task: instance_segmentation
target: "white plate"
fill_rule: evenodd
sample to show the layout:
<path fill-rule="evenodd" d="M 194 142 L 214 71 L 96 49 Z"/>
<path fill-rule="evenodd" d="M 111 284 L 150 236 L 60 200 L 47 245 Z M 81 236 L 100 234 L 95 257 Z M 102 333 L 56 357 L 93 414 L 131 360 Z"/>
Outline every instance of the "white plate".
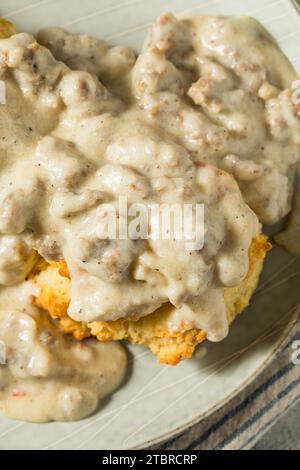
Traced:
<path fill-rule="evenodd" d="M 222 404 L 249 383 L 274 355 L 293 324 L 297 306 L 300 301 L 299 287 L 300 279 L 300 259 L 294 259 L 275 248 L 268 260 L 261 284 L 261 289 L 253 300 L 252 305 L 234 324 L 227 339 L 220 344 L 207 344 L 199 350 L 197 357 L 174 368 L 157 364 L 155 358 L 141 347 L 131 347 L 131 368 L 126 384 L 93 416 L 80 422 L 67 424 L 53 423 L 43 425 L 22 423 L 0 418 L 0 449 L 115 449 L 145 447 L 171 436 L 204 417 Z M 14 22 L 19 30 L 35 32 L 42 26 L 62 25 L 75 32 L 89 33 L 108 40 L 114 44 L 121 43 L 139 49 L 145 36 L 148 25 L 159 14 L 166 11 L 180 12 L 189 10 L 206 13 L 237 14 L 249 14 L 261 20 L 273 34 L 296 67 L 300 70 L 300 19 L 288 0 L 209 0 L 53 0 L 1 0 L 0 14 Z"/>

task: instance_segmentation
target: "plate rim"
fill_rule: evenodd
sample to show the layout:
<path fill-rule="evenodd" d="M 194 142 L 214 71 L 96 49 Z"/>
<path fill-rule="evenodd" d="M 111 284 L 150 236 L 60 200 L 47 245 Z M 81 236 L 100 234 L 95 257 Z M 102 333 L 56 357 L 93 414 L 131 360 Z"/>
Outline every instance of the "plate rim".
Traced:
<path fill-rule="evenodd" d="M 233 399 L 247 387 L 259 374 L 263 372 L 276 356 L 283 350 L 285 341 L 287 340 L 289 335 L 299 320 L 300 316 L 300 312 L 296 311 L 292 313 L 287 326 L 281 334 L 274 345 L 273 349 L 260 365 L 238 386 L 218 402 L 211 406 L 204 412 L 199 414 L 184 424 L 166 432 L 158 437 L 157 438 L 149 439 L 138 445 L 130 447 L 125 447 L 124 450 L 139 450 L 154 446 L 157 446 L 166 442 L 170 439 L 175 438 L 194 426 L 200 423 L 209 416 L 221 409 L 228 401 Z"/>

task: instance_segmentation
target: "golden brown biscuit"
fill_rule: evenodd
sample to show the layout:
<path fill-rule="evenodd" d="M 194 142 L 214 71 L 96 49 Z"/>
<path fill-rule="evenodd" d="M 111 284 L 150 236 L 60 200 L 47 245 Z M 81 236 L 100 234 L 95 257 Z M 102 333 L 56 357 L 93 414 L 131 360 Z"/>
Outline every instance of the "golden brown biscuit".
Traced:
<path fill-rule="evenodd" d="M 16 34 L 16 30 L 13 24 L 6 20 L 2 18 L 0 18 L 0 39 L 4 39 Z"/>
<path fill-rule="evenodd" d="M 70 282 L 66 263 L 63 261 L 58 263 L 53 263 L 33 277 L 41 292 L 34 302 L 39 306 L 48 311 L 52 318 L 56 319 L 60 327 L 67 333 L 73 334 L 76 339 L 83 339 L 91 335 L 96 336 L 99 341 L 106 341 L 126 339 L 133 343 L 143 344 L 149 347 L 158 358 L 159 362 L 171 365 L 175 365 L 182 360 L 191 357 L 197 344 L 203 341 L 207 335 L 199 329 L 188 329 L 183 323 L 175 330 L 168 327 L 171 314 L 171 304 L 166 304 L 155 312 L 136 321 L 132 320 L 120 319 L 116 321 L 107 322 L 97 321 L 88 324 L 77 322 L 68 317 L 67 310 L 70 299 Z M 271 248 L 265 236 L 261 235 L 253 240 L 249 253 L 250 263 L 250 268 L 247 276 L 238 287 L 223 289 L 229 323 L 241 312 L 246 308 L 257 285 L 267 251 Z"/>

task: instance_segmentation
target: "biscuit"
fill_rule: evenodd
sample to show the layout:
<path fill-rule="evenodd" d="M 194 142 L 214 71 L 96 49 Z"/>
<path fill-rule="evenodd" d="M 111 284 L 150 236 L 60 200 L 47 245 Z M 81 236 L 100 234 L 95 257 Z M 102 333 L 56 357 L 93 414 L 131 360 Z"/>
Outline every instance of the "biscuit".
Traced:
<path fill-rule="evenodd" d="M 175 331 L 169 327 L 172 313 L 172 307 L 169 303 L 165 304 L 153 313 L 135 320 L 120 319 L 116 321 L 97 321 L 90 323 L 77 322 L 68 317 L 67 310 L 70 300 L 70 283 L 66 262 L 52 263 L 45 269 L 34 275 L 34 281 L 39 288 L 39 294 L 34 300 L 35 304 L 48 312 L 52 318 L 56 320 L 60 328 L 65 332 L 71 334 L 77 339 L 81 340 L 89 336 L 94 336 L 101 342 L 125 339 L 134 344 L 142 344 L 150 348 L 153 354 L 157 356 L 159 362 L 171 365 L 175 365 L 182 360 L 191 357 L 197 344 L 201 343 L 206 337 L 205 332 L 195 328 L 190 329 L 182 322 Z M 249 251 L 250 267 L 246 278 L 236 287 L 223 289 L 229 324 L 248 306 L 252 295 L 257 286 L 266 254 L 271 247 L 265 236 L 261 235 L 253 240 Z"/>

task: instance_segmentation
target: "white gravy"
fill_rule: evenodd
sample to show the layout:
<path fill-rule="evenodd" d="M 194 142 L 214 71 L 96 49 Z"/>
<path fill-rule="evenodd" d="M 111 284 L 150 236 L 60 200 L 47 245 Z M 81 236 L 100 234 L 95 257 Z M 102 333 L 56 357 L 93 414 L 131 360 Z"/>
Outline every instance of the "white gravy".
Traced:
<path fill-rule="evenodd" d="M 71 275 L 71 301 L 68 313 L 73 319 L 90 322 L 149 314 L 168 301 L 184 313 L 183 305 L 194 311 L 194 304 L 198 305 L 191 326 L 203 327 L 211 339 L 219 340 L 226 336 L 228 329 L 221 287 L 237 285 L 245 276 L 249 268 L 248 249 L 252 240 L 259 232 L 259 225 L 255 215 L 244 202 L 234 178 L 211 165 L 194 162 L 190 151 L 166 133 L 161 125 L 151 126 L 135 97 L 127 94 L 127 102 L 113 92 L 121 86 L 112 77 L 110 91 L 91 73 L 84 71 L 71 71 L 67 65 L 56 61 L 46 48 L 37 44 L 32 36 L 21 34 L 0 42 L 0 61 L 3 65 L 2 78 L 7 82 L 7 104 L 2 110 L 4 122 L 18 113 L 17 124 L 21 130 L 11 129 L 21 141 L 6 148 L 6 141 L 14 139 L 7 125 L 3 153 L 6 164 L 0 176 L 1 199 L 0 204 L 0 220 L 4 239 L 9 236 L 28 247 L 36 251 L 46 259 L 66 259 Z M 104 203 L 117 202 L 120 195 L 128 197 L 129 203 L 136 202 L 147 205 L 169 203 L 203 203 L 206 209 L 206 243 L 202 251 L 187 251 L 185 240 L 130 240 L 103 239 L 101 230 L 105 222 L 101 209 Z M 73 51 L 73 64 L 79 47 L 82 55 L 98 51 L 103 54 L 102 41 L 67 36 L 65 43 Z M 129 90 L 132 77 L 132 54 L 118 50 L 115 60 L 106 64 L 107 76 L 111 77 L 108 68 L 118 68 L 120 59 L 127 61 L 121 82 L 126 82 Z M 52 29 L 39 35 L 40 42 L 53 35 L 59 44 L 63 32 Z M 220 321 L 211 321 L 200 304 L 210 298 L 211 310 Z M 159 225 L 159 213 L 151 219 L 150 234 Z M 27 263 L 23 270 L 25 276 L 30 269 L 30 258 Z M 13 98 L 18 93 L 18 110 Z M 19 281 L 19 275 L 16 280 L 9 278 L 9 284 Z M 125 222 L 120 215 L 120 225 Z M 83 63 L 79 57 L 78 67 Z M 20 157 L 20 146 L 24 152 Z"/>
<path fill-rule="evenodd" d="M 118 343 L 104 344 L 91 340 L 79 342 L 61 333 L 53 324 L 46 313 L 41 312 L 33 306 L 31 300 L 35 288 L 29 281 L 15 287 L 3 288 L 0 293 L 0 410 L 10 418 L 37 422 L 78 420 L 94 412 L 102 398 L 114 390 L 122 380 L 126 366 L 126 354 Z"/>
<path fill-rule="evenodd" d="M 273 224 L 291 211 L 294 181 L 299 160 L 300 129 L 299 110 L 292 102 L 291 86 L 296 74 L 268 33 L 253 19 L 197 16 L 178 20 L 169 13 L 159 18 L 151 29 L 142 52 L 136 61 L 133 51 L 123 47 L 108 48 L 104 41 L 85 36 L 74 36 L 59 28 L 49 28 L 40 32 L 37 39 L 28 34 L 19 34 L 0 42 L 0 79 L 6 83 L 6 105 L 0 106 L 0 282 L 2 286 L 0 318 L 2 340 L 11 347 L 11 337 L 24 334 L 27 363 L 38 363 L 34 374 L 28 366 L 23 377 L 19 375 L 19 366 L 2 365 L 0 370 L 3 375 L 2 407 L 9 416 L 40 421 L 77 419 L 93 411 L 102 395 L 115 387 L 123 373 L 125 358 L 117 346 L 88 343 L 78 345 L 56 333 L 44 316 L 28 304 L 21 313 L 18 299 L 6 304 L 2 299 L 18 297 L 29 283 L 22 284 L 34 265 L 37 253 L 47 260 L 66 259 L 71 275 L 71 301 L 68 313 L 72 319 L 89 322 L 147 315 L 168 301 L 174 305 L 174 322 L 200 328 L 214 341 L 223 339 L 229 331 L 221 288 L 239 285 L 249 269 L 248 248 L 261 228 L 256 213 L 262 223 Z M 102 232 L 105 221 L 100 207 L 107 202 L 116 204 L 120 195 L 144 205 L 200 203 L 205 205 L 205 245 L 201 251 L 187 251 L 185 240 L 125 240 L 103 239 Z M 46 343 L 35 348 L 46 326 L 60 346 L 52 348 Z M 44 407 L 58 392 L 62 398 L 56 405 Z M 159 214 L 150 221 L 150 234 L 156 231 Z M 81 365 L 89 355 L 94 358 L 87 367 Z M 86 388 L 85 373 L 93 384 Z M 64 359 L 57 365 L 57 357 L 62 354 Z M 11 315 L 14 327 L 7 327 Z M 14 357 L 18 357 L 18 341 Z M 67 343 L 68 355 L 63 353 Z"/>

